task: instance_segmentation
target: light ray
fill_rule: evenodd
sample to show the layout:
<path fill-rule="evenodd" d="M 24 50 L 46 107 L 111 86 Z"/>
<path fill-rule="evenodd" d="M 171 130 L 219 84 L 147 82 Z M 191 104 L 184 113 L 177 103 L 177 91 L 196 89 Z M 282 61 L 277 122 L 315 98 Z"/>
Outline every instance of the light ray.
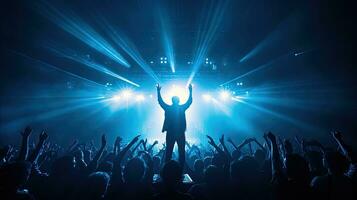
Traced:
<path fill-rule="evenodd" d="M 110 24 L 107 20 L 102 17 L 98 16 L 97 19 L 100 20 L 100 23 L 103 27 L 106 32 L 120 48 L 122 48 L 136 63 L 150 76 L 158 83 L 160 83 L 159 79 L 153 70 L 142 57 L 141 55 L 135 46 L 136 45 L 127 38 L 124 34 L 119 32 L 119 30 Z"/>
<path fill-rule="evenodd" d="M 195 56 L 193 60 L 193 68 L 188 80 L 187 84 L 191 83 L 195 75 L 204 61 L 205 56 L 206 57 L 209 50 L 216 38 L 217 33 L 219 28 L 222 23 L 223 18 L 225 13 L 225 11 L 229 3 L 229 1 L 220 1 L 217 6 L 212 3 L 212 4 L 209 10 L 207 20 L 202 30 L 201 26 L 200 29 L 198 39 L 197 51 L 195 52 Z M 205 31 L 204 36 L 200 36 L 203 34 L 202 31 Z M 214 14 L 210 15 L 211 14 L 210 10 Z M 206 26 L 208 26 L 207 30 Z"/>
<path fill-rule="evenodd" d="M 59 56 L 75 61 L 89 67 L 93 69 L 111 76 L 128 83 L 137 87 L 140 87 L 140 85 L 126 78 L 115 73 L 108 69 L 104 66 L 100 64 L 89 60 L 83 57 L 78 56 L 74 51 L 67 49 L 66 50 L 56 49 L 52 47 L 48 46 L 46 46 L 46 48 L 57 54 Z"/>
<path fill-rule="evenodd" d="M 78 75 L 71 72 L 69 72 L 53 65 L 47 63 L 41 60 L 36 59 L 28 56 L 22 53 L 18 52 L 12 51 L 14 53 L 25 58 L 34 62 L 35 63 L 40 64 L 40 66 L 45 66 L 49 68 L 54 69 L 54 70 L 62 72 L 70 76 L 80 79 L 84 81 L 89 82 L 95 85 L 96 86 L 104 87 L 105 86 L 101 84 L 83 77 Z"/>
<path fill-rule="evenodd" d="M 130 65 L 119 52 L 116 51 L 105 39 L 88 24 L 81 19 L 73 13 L 67 12 L 65 13 L 59 10 L 47 2 L 43 1 L 42 4 L 37 5 L 39 12 L 61 28 L 94 49 L 107 56 L 118 63 L 126 67 L 130 67 Z"/>
<path fill-rule="evenodd" d="M 166 13 L 161 9 L 159 9 L 158 14 L 159 12 L 160 24 L 161 32 L 162 34 L 163 42 L 165 53 L 168 58 L 172 73 L 175 73 L 176 69 L 175 68 L 175 57 L 173 47 L 172 40 L 170 36 L 171 35 L 169 30 L 168 23 L 165 19 L 169 18 L 168 17 Z"/>
<path fill-rule="evenodd" d="M 259 71 L 260 71 L 267 68 L 271 66 L 277 62 L 280 61 L 290 55 L 292 54 L 290 53 L 288 53 L 270 61 L 269 62 L 259 66 L 245 73 L 230 80 L 220 85 L 221 86 L 223 86 L 247 76 Z"/>

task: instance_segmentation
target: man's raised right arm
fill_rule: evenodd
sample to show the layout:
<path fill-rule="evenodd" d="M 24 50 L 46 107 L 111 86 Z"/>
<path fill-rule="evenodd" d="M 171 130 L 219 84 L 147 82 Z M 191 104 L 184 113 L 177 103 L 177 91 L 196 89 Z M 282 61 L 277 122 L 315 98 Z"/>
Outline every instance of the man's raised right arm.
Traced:
<path fill-rule="evenodd" d="M 159 105 L 165 110 L 168 106 L 163 100 L 161 94 L 161 87 L 158 83 L 156 87 L 157 89 L 157 93 Z"/>

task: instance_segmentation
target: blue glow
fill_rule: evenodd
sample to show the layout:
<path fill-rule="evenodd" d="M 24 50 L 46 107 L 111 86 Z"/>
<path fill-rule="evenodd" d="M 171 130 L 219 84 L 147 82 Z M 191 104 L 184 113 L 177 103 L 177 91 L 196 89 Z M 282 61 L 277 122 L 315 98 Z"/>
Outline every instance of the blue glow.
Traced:
<path fill-rule="evenodd" d="M 60 11 L 51 5 L 47 2 L 41 2 L 43 3 L 38 5 L 40 14 L 42 14 L 54 23 L 60 27 L 64 30 L 94 49 L 107 56 L 118 63 L 126 67 L 130 67 L 130 64 L 124 59 L 122 55 L 118 52 L 98 33 L 88 24 L 86 23 L 77 16 L 72 13 Z"/>
<path fill-rule="evenodd" d="M 261 53 L 265 51 L 271 51 L 271 49 L 273 49 L 276 44 L 281 44 L 286 46 L 281 46 L 279 50 L 282 51 L 290 51 L 289 41 L 290 37 L 294 37 L 294 35 L 298 34 L 300 29 L 298 28 L 301 26 L 300 17 L 301 17 L 298 12 L 295 12 L 292 14 L 277 25 L 275 29 L 264 38 L 263 40 L 244 56 L 240 59 L 240 62 L 245 62 L 251 59 Z"/>
<path fill-rule="evenodd" d="M 196 73 L 198 72 L 205 59 L 210 48 L 214 42 L 216 38 L 217 33 L 222 22 L 224 17 L 225 11 L 230 1 L 219 1 L 217 5 L 211 4 L 208 10 L 203 9 L 205 13 L 209 13 L 202 19 L 206 19 L 205 23 L 202 23 L 200 27 L 199 26 L 199 31 L 195 54 L 193 61 L 193 68 L 188 80 L 188 84 L 192 82 Z"/>
<path fill-rule="evenodd" d="M 230 83 L 238 80 L 249 75 L 267 68 L 280 61 L 290 55 L 290 52 L 272 60 L 267 63 L 266 63 L 255 68 L 245 73 L 222 84 L 219 86 L 223 86 Z"/>
<path fill-rule="evenodd" d="M 78 75 L 71 72 L 69 72 L 53 65 L 47 63 L 43 61 L 33 58 L 30 57 L 24 54 L 18 52 L 14 52 L 13 50 L 13 54 L 14 53 L 32 61 L 40 65 L 40 66 L 44 66 L 55 70 L 66 74 L 73 77 L 77 78 L 86 82 L 92 83 L 92 85 L 101 87 L 105 87 L 105 86 L 101 84 L 83 77 Z"/>
<path fill-rule="evenodd" d="M 128 83 L 137 87 L 140 87 L 140 85 L 121 76 L 113 72 L 102 65 L 89 60 L 86 58 L 78 56 L 76 56 L 77 54 L 71 50 L 69 49 L 56 49 L 53 47 L 48 46 L 45 48 L 47 48 L 58 55 L 59 56 L 64 57 L 71 60 L 78 62 L 82 64 L 98 71 L 106 74 Z"/>
<path fill-rule="evenodd" d="M 165 52 L 168 57 L 169 62 L 172 73 L 175 73 L 175 58 L 173 46 L 171 36 L 169 29 L 169 27 L 168 23 L 164 20 L 168 18 L 167 14 L 161 9 L 159 11 L 160 25 L 163 41 L 164 48 Z M 165 65 L 167 62 L 167 57 L 165 57 Z"/>
<path fill-rule="evenodd" d="M 113 39 L 115 43 L 123 49 L 140 67 L 151 77 L 156 81 L 154 82 L 160 83 L 159 79 L 153 70 L 150 66 L 142 57 L 138 50 L 136 48 L 134 44 L 122 33 L 116 28 L 110 24 L 107 20 L 102 17 L 98 16 L 98 20 L 100 20 L 100 23 L 109 36 Z"/>

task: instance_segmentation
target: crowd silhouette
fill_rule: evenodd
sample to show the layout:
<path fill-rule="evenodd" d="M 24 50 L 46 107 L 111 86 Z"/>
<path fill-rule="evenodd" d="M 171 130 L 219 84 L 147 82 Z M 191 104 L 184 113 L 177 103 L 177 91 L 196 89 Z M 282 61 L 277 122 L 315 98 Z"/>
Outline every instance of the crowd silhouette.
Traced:
<path fill-rule="evenodd" d="M 185 154 L 186 158 L 184 166 L 174 160 L 165 160 L 165 144 L 160 144 L 156 141 L 149 145 L 147 139 L 141 139 L 139 135 L 128 141 L 117 136 L 115 140 L 108 142 L 104 134 L 98 142 L 100 146 L 96 147 L 93 142 L 84 144 L 76 140 L 67 147 L 62 146 L 51 140 L 51 134 L 44 131 L 35 137 L 31 128 L 27 127 L 21 132 L 21 146 L 17 147 L 10 144 L 0 149 L 0 199 L 4 200 L 11 199 L 67 200 L 78 199 L 88 200 L 107 199 L 195 199 L 199 200 L 222 199 L 290 199 L 356 199 L 356 158 L 351 147 L 346 144 L 340 132 L 332 132 L 330 138 L 335 141 L 335 147 L 324 146 L 315 140 L 307 140 L 297 137 L 289 140 L 281 138 L 270 132 L 257 139 L 253 138 L 248 138 L 238 145 L 231 139 L 226 139 L 223 135 L 217 142 L 210 136 L 199 144 L 185 144 Z M 29 145 L 29 137 L 38 141 L 36 145 Z M 177 158 L 177 151 L 172 158 Z"/>

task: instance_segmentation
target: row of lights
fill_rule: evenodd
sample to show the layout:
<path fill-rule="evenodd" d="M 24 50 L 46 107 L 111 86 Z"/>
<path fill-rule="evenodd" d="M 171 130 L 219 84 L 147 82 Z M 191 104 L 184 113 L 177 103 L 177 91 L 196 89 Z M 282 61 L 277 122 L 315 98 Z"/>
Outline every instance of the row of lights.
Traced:
<path fill-rule="evenodd" d="M 145 100 L 145 96 L 142 94 L 134 94 L 131 90 L 127 89 L 126 89 L 122 91 L 118 94 L 114 95 L 111 99 L 116 102 L 122 100 L 126 100 L 126 101 L 134 99 L 135 101 L 140 102 L 144 101 Z M 151 95 L 148 97 L 152 98 L 153 96 Z"/>
<path fill-rule="evenodd" d="M 160 64 L 167 64 L 168 62 L 168 61 L 167 57 L 160 57 Z M 205 60 L 205 64 L 208 65 L 214 65 L 215 68 L 216 65 L 211 61 L 209 61 L 209 58 L 206 58 Z M 189 65 L 194 63 L 190 61 L 187 61 L 188 66 Z M 150 61 L 150 64 L 154 64 L 155 63 L 154 61 Z"/>
<path fill-rule="evenodd" d="M 137 102 L 142 102 L 146 100 L 146 99 L 145 95 L 139 93 L 135 93 L 131 90 L 129 89 L 125 89 L 115 95 L 110 99 L 116 102 L 123 100 L 126 101 L 133 100 Z M 207 102 L 213 101 L 218 99 L 225 102 L 229 100 L 235 100 L 240 99 L 244 96 L 238 96 L 234 94 L 236 93 L 225 89 L 219 91 L 218 98 L 216 98 L 210 94 L 206 93 L 202 95 L 203 100 Z M 169 92 L 171 96 L 177 95 L 181 98 L 183 98 L 180 90 L 175 86 L 174 88 L 173 86 L 173 91 L 174 92 Z M 153 98 L 153 94 L 151 94 L 147 96 L 151 99 Z M 248 91 L 246 91 L 245 94 L 248 95 Z M 174 93 L 175 89 L 178 93 Z"/>

